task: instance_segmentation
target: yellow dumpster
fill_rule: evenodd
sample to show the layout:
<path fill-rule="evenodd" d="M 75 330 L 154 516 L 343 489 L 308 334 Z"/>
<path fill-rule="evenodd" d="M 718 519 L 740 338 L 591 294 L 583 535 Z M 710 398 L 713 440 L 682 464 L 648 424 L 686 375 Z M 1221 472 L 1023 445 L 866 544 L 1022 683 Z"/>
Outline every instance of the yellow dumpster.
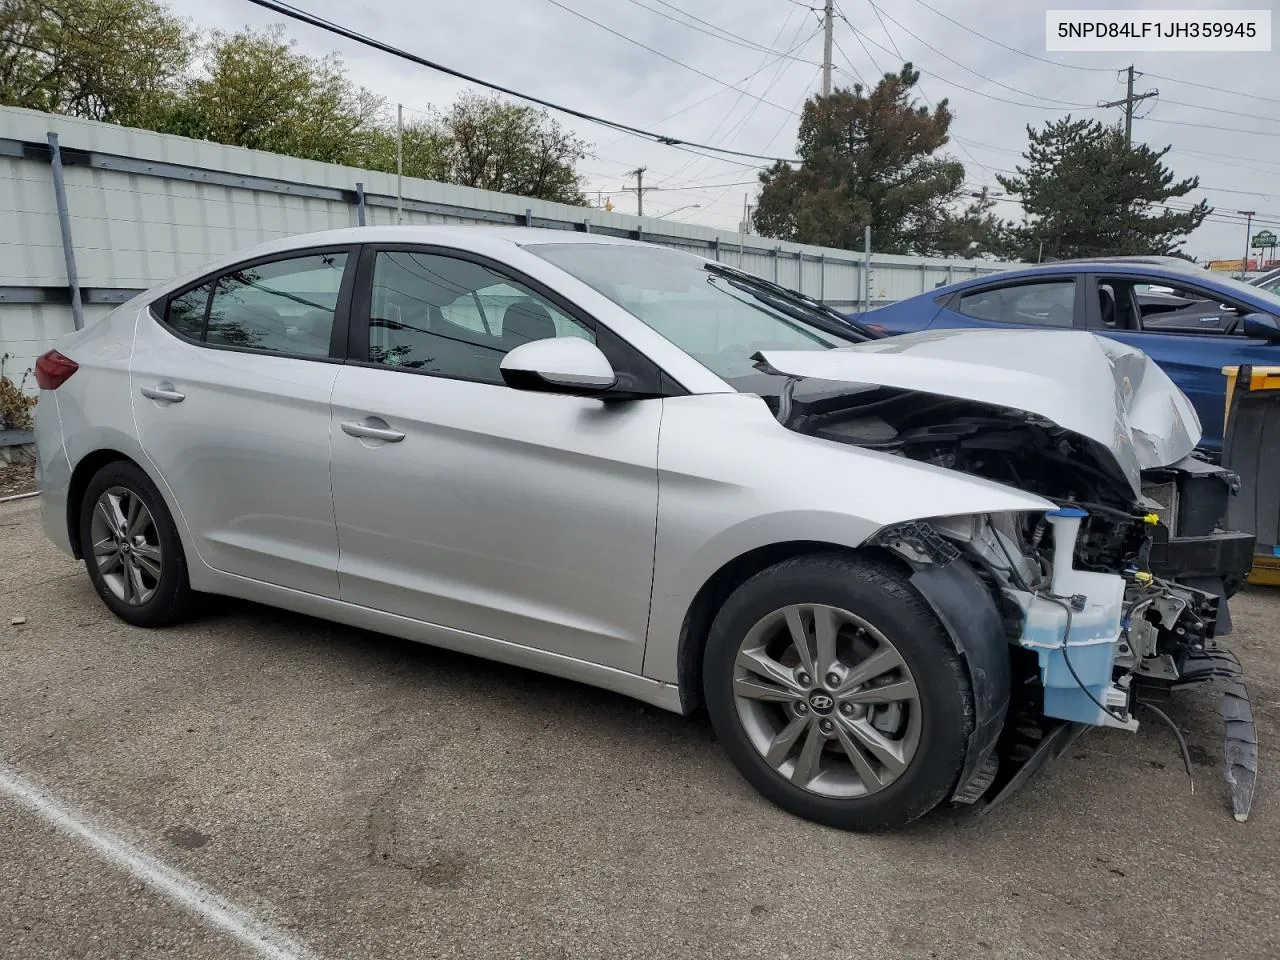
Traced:
<path fill-rule="evenodd" d="M 1250 583 L 1280 586 L 1280 367 L 1245 366 L 1221 368 L 1227 380 L 1222 464 L 1240 476 L 1241 485 L 1229 508 L 1227 525 L 1233 529 L 1254 532 L 1257 538 L 1253 566 L 1248 578 Z"/>

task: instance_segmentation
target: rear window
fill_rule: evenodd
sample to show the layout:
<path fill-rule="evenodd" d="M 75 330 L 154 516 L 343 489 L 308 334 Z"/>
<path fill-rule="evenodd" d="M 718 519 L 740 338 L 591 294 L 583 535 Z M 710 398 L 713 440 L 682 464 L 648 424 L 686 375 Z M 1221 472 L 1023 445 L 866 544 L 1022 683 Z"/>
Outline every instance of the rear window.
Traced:
<path fill-rule="evenodd" d="M 170 300 L 164 315 L 164 322 L 178 333 L 191 339 L 199 340 L 203 337 L 205 317 L 212 283 L 207 283 L 182 294 Z"/>
<path fill-rule="evenodd" d="M 237 267 L 191 289 L 179 293 L 152 308 L 168 328 L 185 338 L 217 346 L 275 352 L 297 357 L 327 357 L 348 259 L 345 250 L 290 257 Z"/>

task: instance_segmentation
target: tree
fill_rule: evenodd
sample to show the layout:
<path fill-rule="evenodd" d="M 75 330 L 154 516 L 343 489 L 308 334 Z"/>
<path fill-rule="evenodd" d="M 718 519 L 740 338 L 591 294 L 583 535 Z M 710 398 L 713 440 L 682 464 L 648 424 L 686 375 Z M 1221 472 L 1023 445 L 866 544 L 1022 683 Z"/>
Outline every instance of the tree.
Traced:
<path fill-rule="evenodd" d="M 563 129 L 546 111 L 525 105 L 509 103 L 496 96 L 469 94 L 461 97 L 441 120 L 442 132 L 447 141 L 448 181 L 458 184 L 576 205 L 585 204 L 580 178 L 573 165 L 585 156 L 586 144 L 574 134 Z"/>
<path fill-rule="evenodd" d="M 141 127 L 152 127 L 160 116 L 171 109 L 194 53 L 195 33 L 153 0 L 3 0 L 0 4 L 0 103 Z"/>
<path fill-rule="evenodd" d="M 1144 144 L 1129 147 L 1121 130 L 1088 120 L 1073 120 L 1069 116 L 1036 130 L 1028 126 L 1029 145 L 1015 175 L 996 177 L 1004 189 L 1021 200 L 1027 218 L 1025 224 L 1008 226 L 1008 254 L 1022 260 L 1075 258 L 1116 255 L 1174 255 L 1185 236 L 1198 227 L 1212 209 L 1203 200 L 1184 212 L 1163 207 L 1167 200 L 1183 197 L 1199 186 L 1198 176 L 1180 180 L 1161 162 L 1170 149 L 1153 150 Z"/>
<path fill-rule="evenodd" d="M 232 34 L 214 32 L 204 40 L 153 0 L 0 0 L 0 102 L 49 112 L 69 114 L 293 156 L 390 172 L 396 170 L 396 132 L 382 98 L 352 82 L 336 53 L 318 59 L 298 53 L 280 25 L 263 31 L 248 28 Z M 404 128 L 402 138 L 403 169 L 407 175 L 573 204 L 586 202 L 574 164 L 585 156 L 586 144 L 542 110 L 492 97 L 465 95 L 448 112 L 432 111 Z"/>
<path fill-rule="evenodd" d="M 445 182 L 450 179 L 449 138 L 436 119 L 425 122 L 413 122 L 404 126 L 402 138 L 402 158 L 403 174 L 407 176 Z M 392 173 L 396 172 L 396 133 L 394 125 L 384 125 L 375 131 L 357 165 L 369 169 Z"/>
<path fill-rule="evenodd" d="M 284 28 L 279 25 L 263 31 L 247 28 L 235 34 L 213 33 L 202 49 L 202 74 L 188 81 L 183 96 L 159 127 L 165 131 L 303 158 L 335 163 L 351 163 L 368 153 L 385 121 L 385 103 L 382 98 L 348 80 L 343 62 L 334 55 L 314 59 L 294 51 L 295 42 L 284 39 Z"/>
<path fill-rule="evenodd" d="M 914 236 L 912 245 L 914 252 L 924 255 L 948 257 L 1000 257 L 1007 248 L 1007 228 L 993 212 L 996 203 L 985 186 L 978 192 L 969 194 L 970 202 L 958 208 L 948 207 L 942 209 L 934 220 L 923 219 Z"/>
<path fill-rule="evenodd" d="M 886 74 L 869 93 L 860 84 L 809 99 L 803 107 L 797 149 L 801 164 L 796 169 L 781 161 L 760 175 L 764 185 L 752 220 L 760 233 L 774 238 L 853 249 L 862 248 L 864 228 L 871 225 L 875 250 L 899 253 L 930 251 L 941 224 L 956 228 L 949 212 L 961 194 L 964 166 L 951 158 L 935 155 L 947 142 L 952 115 L 945 99 L 932 109 L 914 104 L 913 91 L 920 75 L 908 62 L 898 74 Z"/>

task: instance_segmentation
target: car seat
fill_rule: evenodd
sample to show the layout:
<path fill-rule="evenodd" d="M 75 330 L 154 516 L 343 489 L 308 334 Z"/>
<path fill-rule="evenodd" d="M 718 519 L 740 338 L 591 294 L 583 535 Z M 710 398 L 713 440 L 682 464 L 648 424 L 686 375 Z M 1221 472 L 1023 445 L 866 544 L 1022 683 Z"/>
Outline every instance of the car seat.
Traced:
<path fill-rule="evenodd" d="M 1104 327 L 1114 328 L 1116 324 L 1116 302 L 1114 292 L 1110 286 L 1104 284 L 1098 286 L 1098 294 L 1101 322 Z"/>

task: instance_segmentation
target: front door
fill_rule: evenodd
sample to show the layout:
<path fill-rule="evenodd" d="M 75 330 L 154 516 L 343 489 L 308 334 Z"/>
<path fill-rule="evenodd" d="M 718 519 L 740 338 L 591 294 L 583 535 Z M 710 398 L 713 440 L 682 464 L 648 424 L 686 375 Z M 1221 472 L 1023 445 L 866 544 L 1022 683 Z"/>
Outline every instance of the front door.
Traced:
<path fill-rule="evenodd" d="M 353 306 L 351 359 L 339 372 L 332 400 L 332 467 L 334 506 L 340 546 L 339 576 L 343 601 L 639 673 L 641 667 L 652 580 L 657 502 L 657 452 L 661 399 L 605 403 L 599 399 L 520 391 L 504 386 L 498 367 L 504 353 L 524 341 L 559 336 L 594 338 L 594 324 L 549 293 L 497 266 L 448 251 L 368 250 L 361 268 L 360 295 Z"/>
<path fill-rule="evenodd" d="M 200 283 L 144 311 L 138 322 L 130 373 L 134 414 L 142 448 L 175 498 L 201 559 L 214 569 L 323 596 L 337 597 L 337 542 L 329 480 L 329 400 L 341 364 L 331 356 L 331 341 L 345 341 L 344 296 L 354 272 L 354 252 L 338 249 L 242 265 Z"/>
<path fill-rule="evenodd" d="M 1090 299 L 1089 324 L 1095 332 L 1126 343 L 1148 354 L 1183 391 L 1197 411 L 1203 431 L 1202 448 L 1215 452 L 1221 449 L 1225 411 L 1226 378 L 1221 369 L 1242 364 L 1265 365 L 1280 362 L 1280 350 L 1275 345 L 1235 332 L 1246 307 L 1222 309 L 1221 298 L 1198 288 L 1186 287 L 1161 279 L 1099 274 L 1094 279 L 1095 293 Z M 1153 289 L 1204 305 L 1204 309 L 1186 309 L 1165 313 L 1144 306 L 1145 295 Z M 1109 314 L 1111 302 L 1115 303 L 1113 319 Z"/>

